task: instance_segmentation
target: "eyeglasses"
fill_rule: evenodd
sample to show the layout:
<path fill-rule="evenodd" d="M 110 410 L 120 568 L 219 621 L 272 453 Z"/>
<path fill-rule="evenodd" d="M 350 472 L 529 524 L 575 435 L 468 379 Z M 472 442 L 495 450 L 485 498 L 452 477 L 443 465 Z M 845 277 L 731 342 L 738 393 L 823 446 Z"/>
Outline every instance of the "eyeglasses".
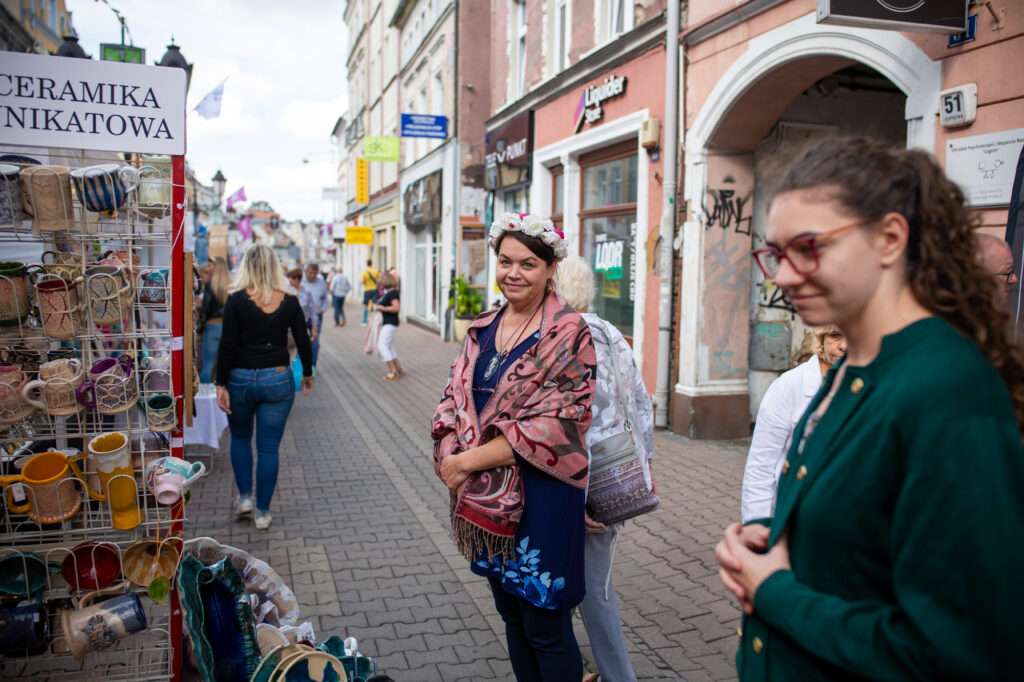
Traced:
<path fill-rule="evenodd" d="M 1003 278 L 1006 284 L 1011 284 L 1015 281 L 1014 278 L 1017 272 L 1011 267 L 1008 271 L 1004 272 L 996 273 L 999 277 Z"/>
<path fill-rule="evenodd" d="M 793 239 L 782 248 L 772 245 L 753 251 L 751 255 L 767 279 L 775 279 L 783 260 L 788 261 L 793 270 L 802 275 L 809 275 L 819 268 L 819 250 L 821 246 L 819 242 L 824 238 L 833 237 L 841 233 L 866 224 L 875 219 L 866 219 L 815 235 Z"/>

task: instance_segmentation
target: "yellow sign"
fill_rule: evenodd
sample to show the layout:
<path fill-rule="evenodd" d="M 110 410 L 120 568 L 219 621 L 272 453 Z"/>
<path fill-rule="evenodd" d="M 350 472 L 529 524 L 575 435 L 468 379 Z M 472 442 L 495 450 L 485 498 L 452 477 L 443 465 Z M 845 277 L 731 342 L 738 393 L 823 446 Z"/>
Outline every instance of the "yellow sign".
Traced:
<path fill-rule="evenodd" d="M 356 203 L 363 204 L 369 203 L 369 194 L 368 163 L 365 158 L 356 158 Z"/>
<path fill-rule="evenodd" d="M 348 226 L 346 229 L 346 243 L 350 245 L 371 245 L 373 242 L 373 236 L 372 227 L 366 226 Z"/>
<path fill-rule="evenodd" d="M 208 255 L 210 259 L 218 256 L 227 259 L 228 253 L 228 225 L 220 224 L 209 227 L 208 248 Z"/>

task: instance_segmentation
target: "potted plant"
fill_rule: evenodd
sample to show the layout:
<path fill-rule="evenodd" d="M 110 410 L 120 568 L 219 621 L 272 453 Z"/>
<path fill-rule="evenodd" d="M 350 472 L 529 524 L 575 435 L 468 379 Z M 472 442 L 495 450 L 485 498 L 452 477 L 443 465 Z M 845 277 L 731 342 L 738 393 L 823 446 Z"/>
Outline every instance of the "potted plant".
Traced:
<path fill-rule="evenodd" d="M 483 297 L 477 289 L 473 288 L 462 277 L 455 277 L 452 281 L 449 304 L 454 311 L 454 321 L 453 325 L 455 338 L 457 342 L 461 343 L 473 319 L 482 312 L 483 304 Z"/>

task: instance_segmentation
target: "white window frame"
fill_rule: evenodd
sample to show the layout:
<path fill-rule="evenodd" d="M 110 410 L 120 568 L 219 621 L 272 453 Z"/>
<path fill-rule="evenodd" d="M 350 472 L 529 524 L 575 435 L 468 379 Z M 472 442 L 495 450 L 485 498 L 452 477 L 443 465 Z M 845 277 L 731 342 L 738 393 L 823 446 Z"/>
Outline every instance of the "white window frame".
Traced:
<path fill-rule="evenodd" d="M 516 70 L 514 99 L 518 99 L 525 94 L 526 81 L 527 25 L 526 0 L 512 0 L 515 7 L 515 24 L 514 22 L 516 53 Z"/>
<path fill-rule="evenodd" d="M 569 48 L 571 40 L 570 28 L 571 24 L 571 3 L 567 0 L 556 0 L 554 21 L 555 39 L 554 49 L 555 53 L 555 72 L 559 73 L 569 67 Z"/>

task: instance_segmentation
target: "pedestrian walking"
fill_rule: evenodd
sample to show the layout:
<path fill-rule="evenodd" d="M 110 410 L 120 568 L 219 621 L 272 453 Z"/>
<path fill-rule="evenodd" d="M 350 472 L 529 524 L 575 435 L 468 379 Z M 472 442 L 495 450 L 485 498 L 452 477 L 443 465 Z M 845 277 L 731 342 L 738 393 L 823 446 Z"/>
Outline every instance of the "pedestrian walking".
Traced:
<path fill-rule="evenodd" d="M 382 319 L 376 348 L 381 358 L 387 365 L 389 372 L 381 379 L 387 381 L 399 379 L 404 373 L 394 348 L 394 337 L 399 324 L 400 300 L 394 277 L 389 273 L 385 273 L 379 278 L 383 293 L 375 305 L 375 310 L 381 313 Z"/>
<path fill-rule="evenodd" d="M 346 322 L 344 307 L 345 299 L 351 290 L 351 284 L 340 268 L 337 272 L 333 275 L 329 285 L 332 299 L 334 314 L 334 323 L 335 327 L 344 326 Z"/>
<path fill-rule="evenodd" d="M 557 289 L 567 303 L 580 313 L 590 328 L 596 353 L 597 379 L 591 412 L 592 420 L 586 435 L 588 453 L 592 452 L 595 445 L 625 431 L 631 422 L 636 450 L 649 490 L 654 487 L 649 465 L 654 455 L 654 430 L 653 407 L 630 347 L 621 334 L 613 325 L 588 311 L 595 295 L 594 274 L 584 260 L 578 257 L 570 257 L 559 263 L 556 273 Z M 601 678 L 605 682 L 636 682 L 636 676 L 630 660 L 612 576 L 612 566 L 617 536 L 624 523 L 607 526 L 594 520 L 585 512 L 585 575 L 586 593 L 579 609 Z M 622 411 L 623 401 L 627 405 L 628 415 Z M 615 378 L 622 374 L 622 386 Z"/>
<path fill-rule="evenodd" d="M 315 263 L 309 263 L 304 269 L 305 276 L 301 282 L 301 289 L 309 294 L 313 307 L 313 319 L 312 323 L 307 317 L 307 324 L 316 328 L 318 332 L 313 343 L 313 362 L 314 370 L 317 364 L 320 345 L 320 337 L 323 327 L 323 317 L 329 306 L 329 296 L 327 284 L 319 273 L 319 266 Z"/>
<path fill-rule="evenodd" d="M 238 493 L 234 506 L 236 516 L 245 516 L 255 511 L 256 530 L 266 530 L 273 521 L 269 509 L 276 484 L 279 465 L 279 447 L 290 410 L 294 401 L 295 385 L 290 367 L 287 337 L 290 329 L 303 366 L 302 393 L 307 395 L 313 388 L 312 352 L 304 316 L 297 297 L 290 292 L 276 255 L 268 245 L 253 245 L 246 251 L 224 308 L 223 333 L 217 357 L 217 404 L 227 413 L 231 437 L 231 461 Z M 252 440 L 255 422 L 257 448 L 255 500 L 253 494 L 253 463 Z"/>
<path fill-rule="evenodd" d="M 1024 605 L 1018 570 L 1024 563 L 1024 481 L 1024 364 L 1009 337 L 1007 312 L 997 299 L 997 282 L 975 259 L 974 225 L 962 194 L 928 153 L 859 138 L 829 138 L 804 153 L 781 177 L 770 205 L 765 247 L 754 254 L 766 277 L 772 278 L 808 325 L 836 324 L 846 337 L 848 354 L 830 373 L 796 429 L 782 472 L 771 525 L 733 523 L 715 550 L 722 580 L 740 601 L 745 613 L 737 661 L 740 680 L 1004 680 L 1019 677 L 1018 628 Z"/>
<path fill-rule="evenodd" d="M 796 426 L 819 389 L 829 369 L 841 359 L 846 351 L 845 337 L 836 325 L 825 325 L 814 329 L 814 355 L 807 361 L 781 375 L 770 385 L 759 406 L 753 435 L 747 457 L 742 485 L 741 504 L 741 521 L 745 524 L 752 521 L 769 519 L 773 512 L 777 484 Z"/>
<path fill-rule="evenodd" d="M 372 267 L 372 259 L 366 260 L 366 266 L 361 275 L 361 280 L 363 288 L 363 297 L 362 301 L 363 309 L 363 319 L 362 324 L 366 326 L 368 312 L 372 310 L 371 304 L 375 299 L 377 295 L 378 280 L 380 276 L 380 272 Z"/>
<path fill-rule="evenodd" d="M 199 318 L 202 322 L 202 343 L 200 383 L 209 383 L 213 380 L 215 363 L 222 334 L 223 309 L 227 299 L 231 278 L 230 270 L 225 259 L 217 256 L 212 262 L 210 278 L 206 283 L 203 292 Z"/>
<path fill-rule="evenodd" d="M 287 277 L 292 289 L 297 297 L 303 313 L 308 335 L 311 342 L 314 356 L 315 358 L 319 347 L 320 328 L 317 323 L 318 319 L 316 304 L 310 289 L 302 287 L 303 279 L 303 271 L 299 268 L 293 268 L 287 272 Z"/>
<path fill-rule="evenodd" d="M 491 226 L 490 242 L 497 256 L 496 283 L 509 302 L 500 309 L 483 312 L 471 325 L 432 422 L 435 470 L 452 495 L 452 533 L 457 548 L 470 560 L 471 571 L 488 579 L 497 609 L 504 622 L 512 668 L 519 682 L 578 681 L 583 675 L 582 657 L 573 631 L 571 613 L 584 596 L 584 508 L 588 469 L 585 437 L 594 390 L 595 353 L 587 323 L 550 288 L 556 261 L 566 256 L 565 236 L 548 220 L 506 213 Z"/>

